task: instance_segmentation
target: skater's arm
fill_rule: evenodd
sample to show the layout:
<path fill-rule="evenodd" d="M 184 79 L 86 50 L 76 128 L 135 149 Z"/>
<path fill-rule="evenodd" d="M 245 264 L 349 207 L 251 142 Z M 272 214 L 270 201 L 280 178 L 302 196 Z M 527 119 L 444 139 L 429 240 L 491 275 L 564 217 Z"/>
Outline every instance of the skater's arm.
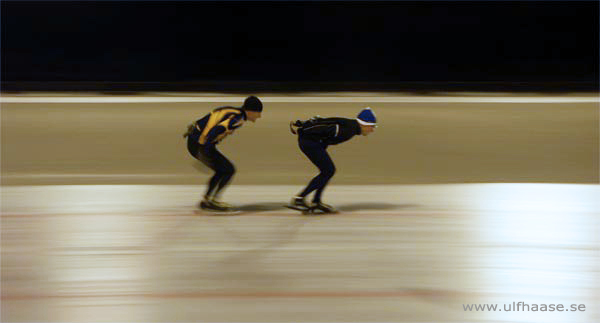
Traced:
<path fill-rule="evenodd" d="M 221 136 L 226 133 L 231 134 L 234 130 L 238 128 L 242 125 L 244 121 L 242 115 L 234 115 L 224 120 L 209 131 L 206 137 L 206 143 L 213 143 L 213 141 L 218 141 L 225 136 Z"/>
<path fill-rule="evenodd" d="M 318 137 L 323 139 L 328 138 L 335 137 L 339 131 L 339 126 L 336 124 L 325 124 L 323 125 L 318 125 L 312 126 L 302 129 L 302 134 L 304 135 Z"/>
<path fill-rule="evenodd" d="M 214 144 L 215 139 L 220 135 L 226 132 L 227 130 L 224 126 L 220 125 L 216 125 L 218 126 L 213 127 L 208 133 L 205 141 L 206 145 L 210 145 Z"/>
<path fill-rule="evenodd" d="M 225 125 L 227 129 L 232 130 L 239 128 L 244 122 L 244 119 L 242 115 L 240 114 L 236 115 L 235 115 L 228 119 L 224 121 Z"/>

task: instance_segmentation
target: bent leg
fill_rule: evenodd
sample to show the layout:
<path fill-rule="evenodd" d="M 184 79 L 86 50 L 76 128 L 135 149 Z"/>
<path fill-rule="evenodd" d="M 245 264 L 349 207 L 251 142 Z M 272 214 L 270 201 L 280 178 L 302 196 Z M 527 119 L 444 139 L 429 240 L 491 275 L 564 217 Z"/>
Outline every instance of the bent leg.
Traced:
<path fill-rule="evenodd" d="M 209 147 L 205 147 L 198 145 L 197 149 L 190 149 L 190 153 L 192 153 L 196 159 L 197 159 L 215 172 L 209 181 L 207 189 L 204 196 L 204 200 L 210 200 L 215 192 L 218 188 L 219 184 L 222 179 L 224 175 L 219 166 L 219 155 L 221 155 L 214 146 Z"/>
<path fill-rule="evenodd" d="M 321 197 L 324 190 L 329 181 L 334 175 L 336 171 L 335 165 L 328 154 L 326 152 L 326 158 L 324 158 L 325 161 L 323 162 L 321 172 L 322 177 L 321 182 L 319 186 L 316 191 L 313 201 L 315 203 L 321 202 Z"/>
<path fill-rule="evenodd" d="M 326 185 L 335 172 L 335 167 L 329 155 L 326 150 L 325 146 L 317 142 L 299 139 L 299 145 L 301 150 L 318 169 L 319 169 L 320 173 L 312 179 L 306 187 L 299 195 L 300 197 L 304 197 L 317 189 L 316 197 L 319 200 L 323 190 Z"/>
<path fill-rule="evenodd" d="M 214 198 L 218 198 L 224 189 L 229 183 L 235 173 L 235 168 L 233 164 L 222 154 L 218 150 L 214 150 L 216 151 L 215 158 L 216 171 L 220 176 L 220 178 L 214 193 Z"/>

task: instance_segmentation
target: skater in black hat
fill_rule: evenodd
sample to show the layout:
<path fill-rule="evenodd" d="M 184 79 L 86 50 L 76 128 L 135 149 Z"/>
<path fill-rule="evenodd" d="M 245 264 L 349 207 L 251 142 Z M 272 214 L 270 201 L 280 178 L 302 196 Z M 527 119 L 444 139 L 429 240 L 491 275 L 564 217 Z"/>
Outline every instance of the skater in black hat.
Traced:
<path fill-rule="evenodd" d="M 214 176 L 209 180 L 207 190 L 199 206 L 203 209 L 222 211 L 228 211 L 232 209 L 232 205 L 222 202 L 219 198 L 223 190 L 230 181 L 235 172 L 234 166 L 222 153 L 217 150 L 216 145 L 233 132 L 240 127 L 248 120 L 254 122 L 261 117 L 261 113 L 263 108 L 262 103 L 256 96 L 250 96 L 245 99 L 243 106 L 239 108 L 227 106 L 217 108 L 202 118 L 189 125 L 187 131 L 184 135 L 187 139 L 187 147 L 190 154 L 215 172 Z"/>
<path fill-rule="evenodd" d="M 322 202 L 321 197 L 326 185 L 333 176 L 336 170 L 334 164 L 326 150 L 329 145 L 336 145 L 346 141 L 357 135 L 367 135 L 373 132 L 376 126 L 376 117 L 370 108 L 365 108 L 358 115 L 356 119 L 340 118 L 325 118 L 315 117 L 306 121 L 297 120 L 290 123 L 291 132 L 298 135 L 298 143 L 301 150 L 315 166 L 319 169 L 320 173 L 310 181 L 306 188 L 293 198 L 289 208 L 305 211 L 311 211 L 316 210 L 326 213 L 333 213 L 337 212 L 333 207 Z M 311 205 L 307 204 L 305 200 L 308 195 L 314 191 L 315 192 Z"/>

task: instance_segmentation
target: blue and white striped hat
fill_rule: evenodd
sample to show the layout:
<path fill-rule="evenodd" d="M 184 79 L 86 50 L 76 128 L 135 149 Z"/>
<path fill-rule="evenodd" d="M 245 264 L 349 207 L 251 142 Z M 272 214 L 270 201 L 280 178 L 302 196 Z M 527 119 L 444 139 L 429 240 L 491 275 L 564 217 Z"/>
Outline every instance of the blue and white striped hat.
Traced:
<path fill-rule="evenodd" d="M 367 107 L 361 111 L 358 115 L 356 119 L 361 125 L 373 126 L 376 125 L 376 119 L 375 115 L 370 108 L 371 107 Z"/>

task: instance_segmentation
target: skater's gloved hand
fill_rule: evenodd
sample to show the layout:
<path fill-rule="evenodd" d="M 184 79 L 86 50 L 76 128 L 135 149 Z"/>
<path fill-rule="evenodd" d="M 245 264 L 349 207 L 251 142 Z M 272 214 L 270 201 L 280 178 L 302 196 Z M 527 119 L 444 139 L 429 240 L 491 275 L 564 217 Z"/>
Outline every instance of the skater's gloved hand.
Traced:
<path fill-rule="evenodd" d="M 185 138 L 191 135 L 195 127 L 195 124 L 192 123 L 187 126 L 187 130 L 186 131 L 183 135 L 183 138 Z"/>

